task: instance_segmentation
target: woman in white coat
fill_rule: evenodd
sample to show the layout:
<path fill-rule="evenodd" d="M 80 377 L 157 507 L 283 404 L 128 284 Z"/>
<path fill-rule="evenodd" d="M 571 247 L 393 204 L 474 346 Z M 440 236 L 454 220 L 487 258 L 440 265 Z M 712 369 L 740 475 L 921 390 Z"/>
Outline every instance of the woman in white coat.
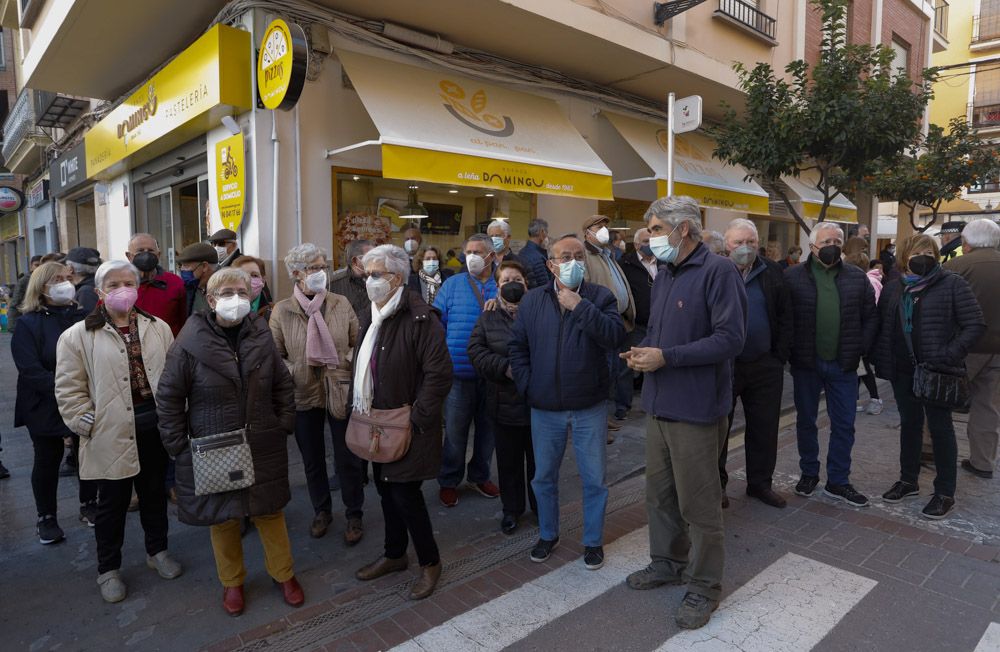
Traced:
<path fill-rule="evenodd" d="M 165 476 L 168 458 L 159 436 L 154 397 L 167 352 L 174 339 L 167 323 L 134 307 L 140 278 L 139 271 L 127 261 L 110 261 L 100 265 L 95 276 L 95 289 L 101 302 L 85 320 L 74 325 L 61 336 L 57 348 L 55 394 L 61 416 L 70 429 L 80 436 L 80 478 L 99 481 L 99 494 L 95 528 L 98 562 L 98 583 L 102 596 L 109 603 L 123 600 L 127 589 L 120 575 L 121 555 L 127 512 L 133 489 L 138 495 L 141 522 L 144 530 L 148 566 L 168 580 L 181 575 L 181 567 L 167 552 L 168 521 Z"/>

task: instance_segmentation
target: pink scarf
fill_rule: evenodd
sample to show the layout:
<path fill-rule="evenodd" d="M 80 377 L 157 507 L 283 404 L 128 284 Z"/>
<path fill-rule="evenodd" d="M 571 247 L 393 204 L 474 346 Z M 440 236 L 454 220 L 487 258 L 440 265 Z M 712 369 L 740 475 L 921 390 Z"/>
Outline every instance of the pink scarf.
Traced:
<path fill-rule="evenodd" d="M 328 327 L 323 318 L 321 310 L 327 294 L 325 290 L 318 292 L 310 299 L 301 291 L 300 287 L 296 283 L 293 293 L 300 306 L 308 318 L 305 353 L 308 366 L 335 368 L 339 367 L 339 358 L 336 347 Z"/>

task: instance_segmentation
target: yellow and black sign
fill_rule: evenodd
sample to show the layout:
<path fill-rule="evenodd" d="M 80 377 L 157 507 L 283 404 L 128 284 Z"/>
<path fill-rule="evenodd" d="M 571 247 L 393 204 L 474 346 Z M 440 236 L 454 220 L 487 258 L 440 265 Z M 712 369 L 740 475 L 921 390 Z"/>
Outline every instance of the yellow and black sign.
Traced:
<path fill-rule="evenodd" d="M 305 81 L 308 58 L 307 44 L 303 30 L 296 24 L 291 25 L 280 19 L 275 19 L 267 28 L 258 54 L 257 71 L 257 81 L 260 100 L 266 108 L 286 110 L 292 109 L 300 97 Z"/>
<path fill-rule="evenodd" d="M 240 133 L 221 140 L 215 146 L 216 184 L 219 214 L 223 227 L 237 232 L 243 219 L 245 203 L 245 156 L 243 134 Z"/>

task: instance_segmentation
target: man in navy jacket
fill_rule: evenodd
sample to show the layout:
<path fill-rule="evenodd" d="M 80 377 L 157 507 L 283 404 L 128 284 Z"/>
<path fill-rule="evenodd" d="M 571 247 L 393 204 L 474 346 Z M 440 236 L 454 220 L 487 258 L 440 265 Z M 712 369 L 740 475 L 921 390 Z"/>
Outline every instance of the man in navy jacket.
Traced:
<path fill-rule="evenodd" d="M 652 203 L 645 215 L 652 253 L 663 263 L 654 282 L 647 335 L 642 344 L 621 355 L 632 369 L 645 373 L 642 402 L 648 416 L 647 437 L 646 500 L 649 524 L 651 565 L 628 576 L 627 583 L 633 589 L 650 589 L 666 584 L 687 584 L 687 592 L 675 617 L 678 626 L 692 629 L 704 626 L 719 603 L 724 561 L 724 538 L 720 487 L 717 464 L 720 447 L 727 432 L 729 411 L 732 407 L 733 360 L 744 348 L 748 300 L 740 273 L 728 259 L 711 253 L 701 240 L 701 217 L 698 203 L 688 196 L 663 197 Z"/>
<path fill-rule="evenodd" d="M 548 235 L 548 223 L 541 219 L 533 219 L 528 226 L 528 241 L 518 254 L 519 259 L 526 269 L 528 288 L 531 289 L 551 283 L 552 277 L 547 267 L 548 253 L 543 245 Z"/>
<path fill-rule="evenodd" d="M 536 470 L 532 485 L 537 500 L 540 538 L 530 555 L 531 561 L 544 562 L 559 542 L 558 472 L 564 455 L 570 428 L 579 473 L 583 484 L 585 566 L 594 571 L 603 565 L 603 529 L 608 490 L 605 483 L 607 422 L 605 403 L 610 377 L 607 359 L 624 341 L 626 334 L 614 295 L 602 286 L 583 282 L 585 253 L 583 243 L 571 234 L 551 245 L 548 266 L 556 279 L 553 283 L 529 291 L 520 303 L 509 347 L 510 371 L 520 393 L 531 407 L 531 427 Z"/>

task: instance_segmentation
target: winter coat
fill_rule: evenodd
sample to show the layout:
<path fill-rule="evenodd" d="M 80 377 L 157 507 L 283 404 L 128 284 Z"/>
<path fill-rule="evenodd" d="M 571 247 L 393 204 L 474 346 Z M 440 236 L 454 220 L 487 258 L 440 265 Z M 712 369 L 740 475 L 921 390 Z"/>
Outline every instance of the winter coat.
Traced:
<path fill-rule="evenodd" d="M 630 287 L 635 303 L 635 325 L 645 328 L 648 324 L 651 302 L 651 292 L 654 279 L 640 259 L 637 252 L 633 251 L 623 255 L 620 266 Z"/>
<path fill-rule="evenodd" d="M 621 268 L 611 255 L 605 255 L 594 246 L 585 242 L 586 267 L 584 281 L 605 287 L 614 294 L 615 281 L 613 276 L 612 265 L 616 268 L 621 275 L 627 295 L 627 304 L 625 309 L 620 313 L 627 333 L 634 329 L 636 321 L 636 307 L 632 290 Z"/>
<path fill-rule="evenodd" d="M 75 286 L 77 291 L 75 299 L 83 308 L 87 314 L 93 311 L 99 301 L 95 287 L 95 275 L 87 275 L 80 283 Z"/>
<path fill-rule="evenodd" d="M 135 306 L 167 322 L 174 336 L 178 334 L 186 321 L 188 316 L 186 301 L 187 295 L 183 281 L 178 275 L 165 271 L 161 268 L 157 268 L 157 274 L 151 280 L 142 282 L 138 288 L 138 297 Z"/>
<path fill-rule="evenodd" d="M 188 320 L 169 352 L 156 396 L 161 438 L 168 453 L 176 458 L 176 486 L 179 520 L 190 525 L 211 525 L 242 517 L 275 514 L 291 500 L 288 477 L 287 437 L 293 432 L 295 419 L 294 386 L 285 364 L 278 353 L 266 321 L 254 314 L 245 317 L 235 353 L 211 313 L 197 313 Z M 191 449 L 188 437 L 196 438 L 240 429 L 246 426 L 256 482 L 246 489 L 202 496 L 195 496 Z"/>
<path fill-rule="evenodd" d="M 371 300 L 368 298 L 365 280 L 352 274 L 350 268 L 343 268 L 332 273 L 329 291 L 347 298 L 352 306 L 359 321 L 364 313 L 370 311 Z"/>
<path fill-rule="evenodd" d="M 499 424 L 515 426 L 530 426 L 530 410 L 524 397 L 518 393 L 514 381 L 506 375 L 510 365 L 508 349 L 514 320 L 506 310 L 499 306 L 495 310 L 483 312 L 472 332 L 468 349 L 469 355 L 478 374 L 487 381 L 487 413 Z"/>
<path fill-rule="evenodd" d="M 607 399 L 609 385 L 609 356 L 616 354 L 627 335 L 613 294 L 605 287 L 584 281 L 578 290 L 582 300 L 573 311 L 564 311 L 559 304 L 554 283 L 529 291 L 520 302 L 509 345 L 510 366 L 519 394 L 525 396 L 530 407 L 548 411 L 564 411 L 588 409 Z"/>
<path fill-rule="evenodd" d="M 332 336 L 340 362 L 336 369 L 309 366 L 306 361 L 306 339 L 308 319 L 297 299 L 293 296 L 278 302 L 273 309 L 269 325 L 279 355 L 285 363 L 295 385 L 295 406 L 298 411 L 304 411 L 316 408 L 324 408 L 337 419 L 343 420 L 349 416 L 350 385 L 352 378 L 352 362 L 358 334 L 358 320 L 347 298 L 327 291 L 323 307 L 323 318 Z"/>
<path fill-rule="evenodd" d="M 986 322 L 987 330 L 979 340 L 969 349 L 970 353 L 993 355 L 1000 354 L 1000 295 L 997 290 L 1000 286 L 1000 250 L 988 248 L 977 248 L 962 256 L 952 259 L 944 265 L 946 269 L 961 275 L 969 284 L 978 301 Z"/>
<path fill-rule="evenodd" d="M 117 480 L 136 476 L 140 470 L 128 356 L 123 338 L 98 312 L 67 330 L 59 340 L 55 392 L 60 414 L 71 430 L 80 436 L 79 474 L 82 480 Z M 166 322 L 137 309 L 137 323 L 143 364 L 150 387 L 155 394 L 162 373 L 167 352 L 173 341 L 173 336 Z"/>
<path fill-rule="evenodd" d="M 60 416 L 55 395 L 55 384 L 57 364 L 57 344 L 62 333 L 87 315 L 77 303 L 65 306 L 47 306 L 37 311 L 24 314 L 19 317 L 19 326 L 11 338 L 11 353 L 18 372 L 14 419 L 14 427 L 27 426 L 30 436 L 68 436 L 72 434 Z"/>
<path fill-rule="evenodd" d="M 758 258 L 766 267 L 760 278 L 766 302 L 771 335 L 771 354 L 784 364 L 790 357 L 793 338 L 793 313 L 790 292 L 785 282 L 783 272 L 779 264 L 765 258 Z"/>
<path fill-rule="evenodd" d="M 407 283 L 408 288 L 418 293 L 421 297 L 425 297 L 424 288 L 425 284 L 417 271 L 410 273 Z M 455 274 L 453 270 L 445 268 L 442 268 L 438 270 L 442 283 Z"/>
<path fill-rule="evenodd" d="M 865 272 L 840 260 L 839 269 L 835 282 L 838 290 L 840 303 L 840 331 L 837 361 L 844 372 L 855 372 L 862 357 L 869 352 L 878 330 L 878 314 L 876 308 L 874 291 Z M 790 361 L 793 366 L 805 369 L 814 369 L 816 364 L 816 324 L 817 290 L 812 268 L 812 254 L 804 263 L 790 267 L 783 273 L 791 294 L 794 319 L 794 333 Z"/>
<path fill-rule="evenodd" d="M 411 406 L 412 437 L 409 451 L 398 461 L 379 465 L 381 478 L 387 482 L 410 482 L 436 478 L 440 471 L 442 451 L 442 407 L 452 385 L 453 366 L 438 312 L 424 301 L 417 293 L 404 289 L 404 295 L 396 312 L 382 323 L 374 349 L 374 385 L 372 409 L 395 409 L 407 405 Z M 371 324 L 371 310 L 361 320 L 358 342 L 362 342 Z M 370 364 L 371 361 L 357 360 L 356 364 Z"/>
<path fill-rule="evenodd" d="M 461 380 L 472 380 L 477 377 L 468 354 L 468 345 L 472 330 L 482 311 L 482 306 L 472 288 L 473 283 L 484 302 L 497 297 L 497 287 L 494 279 L 491 275 L 485 283 L 481 283 L 467 272 L 463 272 L 454 275 L 443 283 L 434 302 L 434 308 L 441 313 L 441 322 L 446 330 L 446 338 L 449 351 L 454 367 L 454 378 Z"/>
<path fill-rule="evenodd" d="M 529 289 L 546 285 L 552 282 L 553 278 L 547 267 L 548 254 L 546 250 L 530 239 L 519 252 L 518 256 L 527 273 L 526 281 Z"/>
<path fill-rule="evenodd" d="M 914 307 L 912 341 L 917 361 L 938 367 L 964 369 L 965 356 L 987 328 L 982 311 L 968 283 L 958 274 L 943 270 L 931 284 L 917 295 Z M 900 348 L 895 340 L 901 332 L 900 302 L 904 285 L 897 278 L 885 286 L 879 306 L 879 330 L 872 357 L 877 377 L 892 380 L 896 376 L 900 361 L 896 359 Z"/>

